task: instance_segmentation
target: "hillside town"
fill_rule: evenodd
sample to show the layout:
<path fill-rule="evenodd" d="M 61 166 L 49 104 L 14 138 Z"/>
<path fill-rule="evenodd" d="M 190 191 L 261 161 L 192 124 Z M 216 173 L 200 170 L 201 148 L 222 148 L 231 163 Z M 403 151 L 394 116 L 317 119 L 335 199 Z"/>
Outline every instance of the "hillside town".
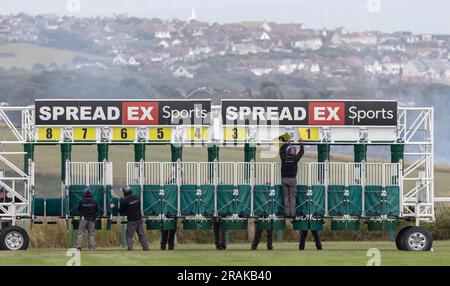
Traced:
<path fill-rule="evenodd" d="M 416 34 L 409 32 L 382 33 L 377 31 L 353 32 L 342 27 L 333 29 L 310 29 L 302 24 L 282 24 L 270 22 L 247 22 L 224 24 L 208 23 L 197 20 L 194 9 L 189 19 L 183 21 L 175 19 L 166 20 L 138 18 L 122 15 L 100 18 L 81 18 L 65 16 L 47 15 L 31 16 L 23 13 L 18 15 L 0 16 L 0 44 L 9 43 L 27 43 L 81 52 L 101 56 L 95 60 L 79 57 L 70 64 L 58 67 L 62 69 L 77 69 L 92 67 L 105 69 L 116 68 L 125 68 L 145 72 L 161 72 L 174 78 L 191 79 L 201 77 L 203 73 L 217 72 L 258 77 L 271 76 L 299 78 L 309 81 L 327 81 L 326 89 L 334 91 L 345 90 L 348 82 L 361 81 L 390 84 L 399 82 L 416 83 L 437 83 L 450 85 L 450 35 Z"/>

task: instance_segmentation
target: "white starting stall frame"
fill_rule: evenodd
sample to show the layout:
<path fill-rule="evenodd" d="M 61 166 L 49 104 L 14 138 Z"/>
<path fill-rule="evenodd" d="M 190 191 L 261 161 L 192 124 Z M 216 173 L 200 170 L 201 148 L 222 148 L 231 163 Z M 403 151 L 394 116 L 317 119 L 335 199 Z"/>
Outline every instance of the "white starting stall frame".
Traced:
<path fill-rule="evenodd" d="M 434 115 L 433 108 L 421 107 L 397 107 L 397 127 L 357 127 L 319 126 L 317 132 L 317 140 L 308 144 L 318 145 L 323 144 L 367 144 L 376 145 L 399 144 L 404 145 L 404 167 L 398 177 L 401 191 L 401 217 L 415 221 L 416 227 L 422 222 L 435 222 L 435 204 L 450 201 L 448 197 L 434 197 Z M 42 127 L 35 124 L 35 107 L 33 106 L 18 107 L 0 106 L 0 121 L 9 133 L 0 140 L 0 144 L 59 144 L 63 143 L 94 144 L 115 143 L 119 144 L 142 143 L 142 136 L 150 136 L 151 131 L 147 127 L 133 126 L 136 135 L 122 142 L 114 142 L 113 126 L 96 126 L 92 140 L 76 141 L 77 133 L 80 126 L 61 125 L 57 128 L 58 140 L 39 141 L 39 136 L 45 136 L 45 132 L 38 133 Z M 0 179 L 0 184 L 6 191 L 6 197 L 12 198 L 12 202 L 0 202 L 0 220 L 11 225 L 0 233 L 4 236 L 13 237 L 11 246 L 24 246 L 17 237 L 21 237 L 22 242 L 27 235 L 17 235 L 17 229 L 11 230 L 10 226 L 17 228 L 18 221 L 31 218 L 31 200 L 34 190 L 34 166 L 32 161 L 24 167 L 18 167 L 5 157 L 23 152 L 1 152 L 0 158 L 15 175 L 5 173 Z M 211 125 L 200 130 L 200 139 L 194 140 L 197 134 L 192 128 L 172 127 L 172 135 L 163 143 L 182 144 L 191 144 L 195 142 L 211 145 L 240 145 L 245 144 L 274 145 L 269 135 L 259 138 L 258 134 L 268 134 L 267 126 L 238 126 L 238 130 L 246 132 L 233 138 L 233 142 L 228 141 L 222 123 L 220 106 L 211 106 Z M 165 163 L 164 167 L 160 166 L 159 185 L 168 178 L 174 178 L 176 188 L 194 183 L 198 185 L 210 180 L 209 174 L 206 178 L 203 170 L 212 168 L 217 176 L 212 176 L 214 188 L 219 189 L 228 184 L 235 186 L 248 183 L 252 186 L 255 182 L 247 182 L 248 177 L 239 177 L 238 170 L 244 171 L 250 168 L 243 165 L 223 164 L 211 165 L 207 163 L 193 174 L 189 175 L 188 184 L 183 185 L 181 178 L 182 170 L 172 163 Z M 347 173 L 345 185 L 358 182 L 365 186 L 370 178 L 358 177 L 366 166 L 348 166 L 345 169 Z M 321 179 L 320 167 L 310 167 L 311 171 L 308 178 L 299 178 L 300 183 L 304 180 L 311 185 L 314 180 Z M 278 129 L 278 133 L 293 131 L 298 136 L 301 131 L 298 126 L 286 126 Z M 275 186 L 279 180 L 277 166 L 272 171 L 272 179 L 268 183 Z M 392 183 L 390 174 L 381 185 L 388 186 Z M 342 179 L 331 176 L 332 183 L 342 183 Z M 218 199 L 216 197 L 214 213 L 220 209 Z M 327 199 L 325 211 L 330 212 Z M 161 143 L 150 140 L 145 144 Z M 242 191 L 237 188 L 233 191 L 236 194 Z M 19 234 L 26 232 L 19 227 Z M 232 176 L 227 168 L 233 168 Z M 310 175 L 314 170 L 319 171 L 314 175 Z M 383 174 L 391 172 L 385 168 Z M 158 178 L 148 178 L 155 182 Z M 84 184 L 91 183 L 87 178 Z M 140 185 L 153 182 L 140 182 Z M 181 203 L 178 196 L 177 204 Z M 172 189 L 166 190 L 159 190 L 166 192 Z M 181 211 L 178 206 L 177 211 Z"/>

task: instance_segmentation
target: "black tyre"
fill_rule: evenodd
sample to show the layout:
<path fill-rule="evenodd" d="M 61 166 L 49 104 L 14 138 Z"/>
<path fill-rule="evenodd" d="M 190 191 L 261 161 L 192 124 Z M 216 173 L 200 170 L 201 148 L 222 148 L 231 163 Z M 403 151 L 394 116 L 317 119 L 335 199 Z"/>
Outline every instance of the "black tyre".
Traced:
<path fill-rule="evenodd" d="M 397 233 L 395 240 L 395 243 L 398 250 L 405 250 L 402 246 L 402 238 L 406 230 L 407 230 L 413 226 L 408 226 L 403 228 Z"/>
<path fill-rule="evenodd" d="M 27 233 L 23 228 L 16 226 L 10 226 L 3 228 L 0 232 L 0 249 L 5 250 L 26 250 L 29 245 L 29 237 Z"/>
<path fill-rule="evenodd" d="M 407 251 L 427 251 L 431 250 L 433 241 L 431 233 L 427 230 L 421 227 L 411 227 L 404 231 L 401 241 L 402 248 Z"/>

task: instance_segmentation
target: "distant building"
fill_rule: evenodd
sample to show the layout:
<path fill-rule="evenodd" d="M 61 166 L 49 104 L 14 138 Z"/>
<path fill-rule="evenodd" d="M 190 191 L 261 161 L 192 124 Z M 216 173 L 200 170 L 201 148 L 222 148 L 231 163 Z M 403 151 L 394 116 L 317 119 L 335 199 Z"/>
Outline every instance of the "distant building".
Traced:
<path fill-rule="evenodd" d="M 171 74 L 175 77 L 183 77 L 185 78 L 192 79 L 194 78 L 194 74 L 190 72 L 185 68 L 182 66 L 179 67 Z"/>

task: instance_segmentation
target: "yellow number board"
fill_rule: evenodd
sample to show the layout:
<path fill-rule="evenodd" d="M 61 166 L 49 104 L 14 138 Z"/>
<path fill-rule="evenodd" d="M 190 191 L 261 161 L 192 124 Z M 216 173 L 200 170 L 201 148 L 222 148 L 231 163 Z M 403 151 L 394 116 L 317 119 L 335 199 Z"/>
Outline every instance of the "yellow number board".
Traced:
<path fill-rule="evenodd" d="M 59 128 L 45 127 L 41 127 L 43 128 L 38 128 L 38 141 L 60 141 L 61 139 L 61 129 Z"/>
<path fill-rule="evenodd" d="M 300 138 L 301 138 L 305 141 L 319 141 L 320 139 L 319 132 L 319 128 L 312 128 L 308 127 L 306 128 L 299 128 L 299 132 Z"/>
<path fill-rule="evenodd" d="M 93 127 L 88 128 L 84 127 L 75 127 L 77 128 L 73 128 L 73 137 L 74 141 L 96 141 L 96 128 L 91 128 Z"/>
<path fill-rule="evenodd" d="M 187 133 L 186 131 L 188 141 L 204 141 L 208 140 L 208 127 L 190 127 L 192 128 L 188 128 Z"/>
<path fill-rule="evenodd" d="M 113 128 L 113 140 L 116 141 L 134 141 L 135 139 L 135 135 L 136 133 L 135 128 L 129 127 L 116 127 L 118 128 Z"/>
<path fill-rule="evenodd" d="M 246 139 L 246 128 L 244 127 L 225 127 L 224 130 L 224 141 L 245 141 Z"/>
<path fill-rule="evenodd" d="M 154 128 L 150 128 L 149 131 L 149 140 L 152 141 L 170 141 L 172 136 L 172 128 L 162 128 L 156 127 Z"/>

